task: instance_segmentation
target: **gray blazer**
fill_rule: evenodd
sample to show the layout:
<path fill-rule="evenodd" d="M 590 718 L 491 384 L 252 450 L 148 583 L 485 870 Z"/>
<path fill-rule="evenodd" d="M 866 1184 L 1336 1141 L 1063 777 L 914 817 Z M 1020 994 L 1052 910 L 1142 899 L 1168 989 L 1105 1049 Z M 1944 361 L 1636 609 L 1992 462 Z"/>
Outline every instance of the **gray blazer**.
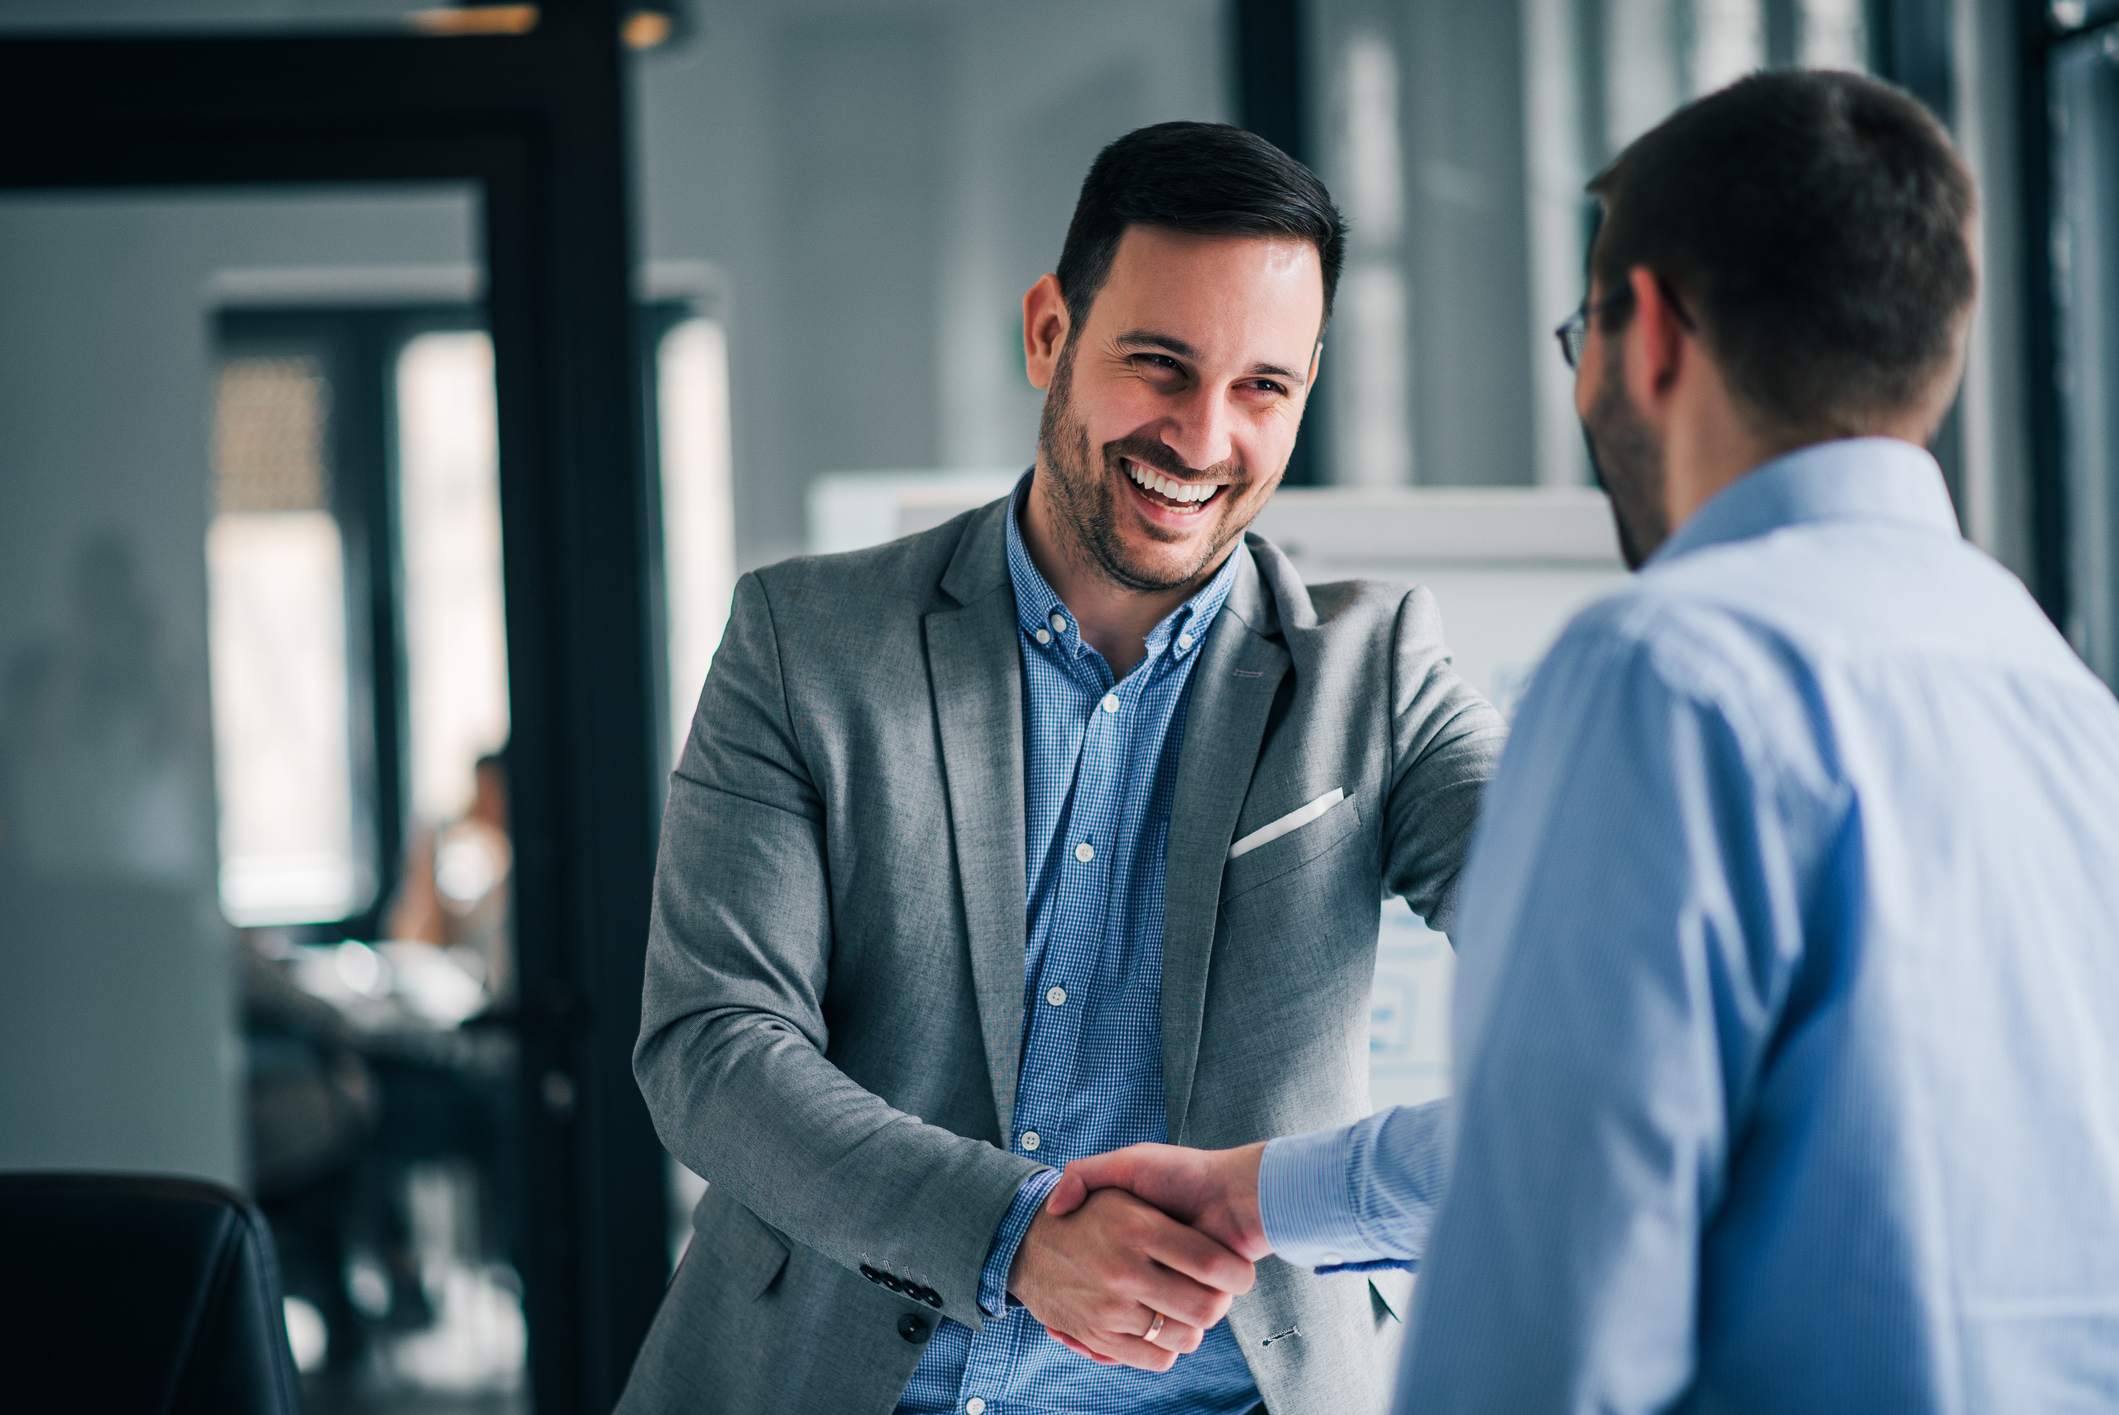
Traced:
<path fill-rule="evenodd" d="M 636 1362 L 620 1411 L 889 1415 L 942 1315 L 978 1327 L 978 1277 L 1003 1211 L 1035 1163 L 1004 1148 L 1017 1081 L 1026 957 L 1024 757 L 1017 613 L 1005 563 L 1003 499 L 923 534 L 856 554 L 793 560 L 743 577 L 667 798 L 635 1071 L 664 1144 L 708 1183 L 689 1247 Z M 1196 665 L 1168 842 L 1162 1022 L 1169 1137 L 1215 1148 L 1352 1121 L 1368 1112 L 1368 1020 L 1380 903 L 1387 890 L 1446 928 L 1480 797 L 1502 744 L 1499 716 L 1454 674 L 1428 592 L 1357 583 L 1305 587 L 1280 551 L 1249 535 L 1233 588 Z M 1270 1259 L 1228 1317 L 1269 1408 L 1286 1413 L 1376 1410 L 1389 1392 L 1377 1337 L 1390 1312 L 1360 1275 L 1321 1277 Z M 1338 787 L 1346 799 L 1311 823 L 1230 861 L 1231 842 Z"/>

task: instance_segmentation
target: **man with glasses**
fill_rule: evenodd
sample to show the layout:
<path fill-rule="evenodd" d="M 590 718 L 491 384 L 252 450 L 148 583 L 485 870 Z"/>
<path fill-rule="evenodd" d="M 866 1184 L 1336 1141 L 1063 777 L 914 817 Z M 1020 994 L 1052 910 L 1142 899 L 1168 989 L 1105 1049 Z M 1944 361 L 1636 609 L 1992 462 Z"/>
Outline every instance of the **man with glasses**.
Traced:
<path fill-rule="evenodd" d="M 1974 183 L 1940 127 L 1905 93 L 1851 74 L 1758 75 L 1686 108 L 1632 146 L 1590 187 L 1605 208 L 1583 307 L 1558 333 L 1635 582 L 1571 624 L 1526 694 L 1468 866 L 1461 920 L 1446 1198 L 1430 1113 L 1387 1113 L 1355 1126 L 1214 1153 L 1143 1147 L 1072 1166 L 1053 1206 L 1113 1184 L 1198 1223 L 1244 1256 L 1326 1267 L 1418 1262 L 1422 1275 L 1399 1409 L 1447 1411 L 2093 1411 L 2119 1407 L 2119 707 L 2010 575 L 1961 539 L 1929 440 L 1955 395 L 1975 292 Z"/>

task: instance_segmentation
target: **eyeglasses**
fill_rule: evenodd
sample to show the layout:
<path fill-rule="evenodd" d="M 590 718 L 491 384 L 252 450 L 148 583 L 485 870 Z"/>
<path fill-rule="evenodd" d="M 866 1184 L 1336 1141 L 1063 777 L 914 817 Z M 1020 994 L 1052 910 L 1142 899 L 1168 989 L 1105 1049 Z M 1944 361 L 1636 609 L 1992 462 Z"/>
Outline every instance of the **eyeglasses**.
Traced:
<path fill-rule="evenodd" d="M 1631 287 L 1627 286 L 1592 304 L 1586 294 L 1576 311 L 1554 330 L 1569 370 L 1577 370 L 1582 351 L 1586 343 L 1589 320 L 1630 303 L 1634 297 Z"/>
<path fill-rule="evenodd" d="M 1554 331 L 1569 370 L 1577 369 L 1582 351 L 1586 343 L 1589 320 L 1625 306 L 1635 298 L 1631 286 L 1627 286 L 1592 304 L 1586 295 L 1577 310 Z M 1675 318 L 1681 327 L 1691 331 L 1694 327 L 1690 317 L 1669 287 L 1659 282 L 1659 287 Z"/>

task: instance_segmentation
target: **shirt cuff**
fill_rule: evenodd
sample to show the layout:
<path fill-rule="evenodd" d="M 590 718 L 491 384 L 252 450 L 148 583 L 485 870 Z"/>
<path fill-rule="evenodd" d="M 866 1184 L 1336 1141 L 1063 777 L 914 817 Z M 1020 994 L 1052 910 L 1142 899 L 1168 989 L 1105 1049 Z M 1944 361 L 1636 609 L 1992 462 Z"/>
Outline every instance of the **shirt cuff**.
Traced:
<path fill-rule="evenodd" d="M 1356 1195 L 1368 1181 L 1380 1132 L 1401 1112 L 1383 1112 L 1346 1127 L 1272 1140 L 1262 1156 L 1259 1183 L 1261 1219 L 1267 1241 L 1283 1260 L 1324 1273 L 1418 1268 L 1418 1260 L 1394 1242 L 1380 1241 L 1365 1221 Z M 1428 1106 L 1406 1113 L 1422 1121 L 1431 1120 Z"/>
<path fill-rule="evenodd" d="M 1061 1176 L 1060 1170 L 1044 1167 L 1024 1180 L 996 1232 L 982 1273 L 978 1296 L 979 1305 L 989 1318 L 1003 1315 L 1009 1303 L 1007 1284 L 1017 1252 L 1032 1222 Z"/>

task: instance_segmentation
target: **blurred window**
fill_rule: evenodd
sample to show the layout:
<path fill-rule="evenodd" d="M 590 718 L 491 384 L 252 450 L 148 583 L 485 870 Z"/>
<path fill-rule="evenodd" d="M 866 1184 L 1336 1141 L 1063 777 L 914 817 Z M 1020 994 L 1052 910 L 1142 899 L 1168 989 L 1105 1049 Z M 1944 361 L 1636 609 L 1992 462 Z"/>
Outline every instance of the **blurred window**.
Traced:
<path fill-rule="evenodd" d="M 374 891 L 376 875 L 373 842 L 356 838 L 343 538 L 332 504 L 328 448 L 333 399 L 323 360 L 312 352 L 227 357 L 217 371 L 213 430 L 215 507 L 208 533 L 209 638 L 223 910 L 230 922 L 243 926 L 344 918 Z"/>
<path fill-rule="evenodd" d="M 1494 5 L 1405 5 L 1396 0 L 1310 0 L 1310 79 L 1318 169 L 1348 214 L 1351 238 L 1320 390 L 1329 483 L 1451 485 L 1586 484 L 1590 479 L 1572 403 L 1572 378 L 1554 350 L 1549 330 L 1580 300 L 1592 209 L 1582 186 L 1626 145 L 1679 105 L 1761 66 L 1798 64 L 1865 69 L 1870 43 L 1863 0 L 1526 0 Z"/>
<path fill-rule="evenodd" d="M 465 811 L 478 757 L 504 746 L 509 728 L 501 559 L 497 433 L 491 340 L 482 329 L 458 329 L 417 334 L 403 342 L 393 362 L 400 586 L 409 728 L 407 738 L 411 815 L 423 825 L 438 825 Z"/>
<path fill-rule="evenodd" d="M 655 426 L 660 480 L 668 726 L 672 766 L 682 746 L 709 665 L 724 630 L 733 589 L 735 554 L 732 499 L 728 348 L 724 324 L 695 310 L 667 312 L 653 341 L 651 376 L 657 411 Z"/>
<path fill-rule="evenodd" d="M 246 310 L 223 315 L 214 422 L 217 504 L 209 535 L 215 759 L 221 793 L 222 910 L 237 925 L 314 925 L 370 937 L 405 844 L 466 810 L 478 758 L 506 745 L 509 719 L 492 344 L 470 305 Z M 665 740 L 674 762 L 727 614 L 734 576 L 728 351 L 724 324 L 702 298 L 662 300 L 641 310 L 642 354 L 653 411 L 646 431 L 660 481 Z"/>
<path fill-rule="evenodd" d="M 2110 393 L 2119 380 L 2119 257 L 2115 259 L 2112 232 L 2119 227 L 2119 49 L 2119 22 L 2069 40 L 2052 61 L 2054 132 L 2055 301 L 2059 318 L 2062 436 L 2068 541 L 2065 552 L 2070 593 L 2066 629 L 2077 648 L 2106 682 L 2119 689 L 2119 403 Z"/>

